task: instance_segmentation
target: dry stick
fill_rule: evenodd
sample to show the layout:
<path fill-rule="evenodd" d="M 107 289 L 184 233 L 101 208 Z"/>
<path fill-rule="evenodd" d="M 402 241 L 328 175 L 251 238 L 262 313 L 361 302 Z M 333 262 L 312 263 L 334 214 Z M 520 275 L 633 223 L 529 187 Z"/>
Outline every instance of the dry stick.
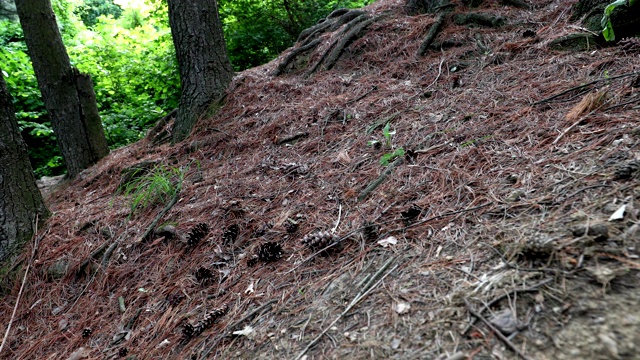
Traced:
<path fill-rule="evenodd" d="M 632 76 L 636 75 L 640 75 L 640 71 L 636 72 L 627 73 L 607 78 L 598 79 L 582 85 L 570 88 L 564 91 L 550 97 L 543 99 L 532 104 L 533 106 L 541 104 L 552 100 L 556 98 L 571 92 L 577 90 L 590 86 L 599 82 L 610 80 L 614 80 L 620 78 Z"/>
<path fill-rule="evenodd" d="M 374 91 L 378 89 L 378 87 L 374 85 L 371 89 L 362 95 L 354 99 L 348 101 L 344 104 L 347 105 L 356 102 L 362 99 L 367 96 Z"/>
<path fill-rule="evenodd" d="M 538 288 L 554 280 L 552 278 L 548 278 L 530 286 L 524 288 L 520 288 L 512 289 L 498 296 L 489 302 L 484 305 L 484 309 L 483 311 L 488 309 L 495 304 L 507 297 L 511 294 L 515 294 L 529 292 L 533 292 L 538 290 Z M 470 330 L 475 323 L 475 319 L 471 321 L 471 322 L 461 334 L 464 335 Z"/>
<path fill-rule="evenodd" d="M 556 138 L 552 143 L 552 145 L 554 145 L 565 135 L 574 128 L 584 121 L 586 118 L 595 113 L 596 109 L 587 114 L 583 116 L 566 129 L 560 134 L 556 137 Z"/>
<path fill-rule="evenodd" d="M 158 223 L 164 216 L 177 202 L 181 191 L 182 183 L 180 182 L 176 191 L 170 202 L 163 209 L 154 219 L 143 234 L 137 241 L 139 243 L 144 242 L 151 233 L 154 230 Z"/>
<path fill-rule="evenodd" d="M 20 302 L 21 298 L 26 282 L 27 277 L 36 252 L 40 241 L 41 241 L 48 232 L 49 231 L 45 231 L 42 235 L 36 237 L 30 258 L 25 271 L 22 282 L 19 292 L 17 296 L 12 315 L 6 329 L 4 337 L 0 346 L 0 354 L 1 354 L 11 329 L 13 321 L 14 321 L 18 306 Z M 36 215 L 36 227 L 34 233 L 37 233 L 37 228 L 38 218 Z"/>
<path fill-rule="evenodd" d="M 232 330 L 249 318 L 253 316 L 264 309 L 270 306 L 278 300 L 273 299 L 253 310 L 231 325 L 227 327 Z M 206 351 L 201 354 L 200 358 L 206 359 L 213 349 L 215 349 L 221 340 L 227 334 L 221 334 L 216 340 L 213 345 L 209 347 Z"/>
<path fill-rule="evenodd" d="M 501 340 L 510 348 L 515 352 L 522 358 L 526 360 L 532 360 L 527 356 L 521 351 L 503 334 L 499 330 L 494 327 L 492 323 L 485 318 L 479 313 L 473 310 L 470 304 L 467 299 L 464 299 L 466 305 L 470 314 L 477 318 L 487 325 L 497 337 Z"/>
<path fill-rule="evenodd" d="M 340 320 L 357 304 L 363 299 L 374 289 L 391 273 L 399 266 L 397 265 L 387 272 L 372 286 L 368 285 L 373 281 L 371 281 L 366 285 L 370 287 L 366 291 L 362 292 L 366 287 L 362 289 L 360 293 L 356 296 L 342 313 L 330 324 L 315 338 L 299 353 L 295 360 L 300 360 L 328 331 Z M 374 275 L 372 279 L 376 278 L 385 271 L 396 258 L 390 258 Z"/>
<path fill-rule="evenodd" d="M 390 164 L 388 166 L 382 174 L 375 180 L 366 187 L 360 194 L 357 199 L 358 203 L 363 200 L 374 190 L 383 183 L 387 176 L 391 174 L 394 168 L 404 162 L 404 158 L 400 157 Z"/>

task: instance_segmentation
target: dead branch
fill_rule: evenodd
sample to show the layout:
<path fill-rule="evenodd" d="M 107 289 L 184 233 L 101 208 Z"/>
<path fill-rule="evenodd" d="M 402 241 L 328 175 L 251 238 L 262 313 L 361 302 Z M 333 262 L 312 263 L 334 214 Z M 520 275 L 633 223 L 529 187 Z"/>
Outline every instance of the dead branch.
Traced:
<path fill-rule="evenodd" d="M 532 105 L 539 105 L 550 101 L 561 96 L 574 91 L 582 89 L 603 81 L 607 81 L 627 77 L 640 75 L 640 71 L 636 71 L 606 78 L 600 78 L 582 85 L 576 86 L 563 91 L 559 93 L 544 99 L 538 101 L 533 103 Z"/>
<path fill-rule="evenodd" d="M 183 184 L 179 183 L 175 193 L 170 202 L 163 209 L 154 219 L 147 228 L 141 237 L 137 241 L 137 243 L 145 242 L 153 230 L 154 230 L 158 223 L 164 216 L 177 202 L 179 198 L 181 191 L 182 185 Z"/>
<path fill-rule="evenodd" d="M 387 167 L 383 173 L 375 180 L 368 185 L 360 194 L 357 199 L 358 202 L 362 201 L 373 191 L 381 184 L 382 184 L 389 174 L 390 175 L 392 173 L 394 168 L 404 162 L 404 158 L 400 157 L 390 164 Z"/>

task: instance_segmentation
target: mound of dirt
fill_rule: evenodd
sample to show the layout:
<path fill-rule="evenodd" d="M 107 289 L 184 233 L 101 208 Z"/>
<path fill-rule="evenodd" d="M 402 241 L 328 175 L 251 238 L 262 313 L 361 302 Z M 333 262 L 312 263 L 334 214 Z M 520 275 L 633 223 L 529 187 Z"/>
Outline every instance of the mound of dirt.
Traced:
<path fill-rule="evenodd" d="M 237 74 L 221 112 L 201 120 L 191 138 L 173 146 L 145 140 L 118 150 L 50 195 L 47 201 L 54 214 L 3 282 L 5 294 L 0 310 L 8 337 L 0 356 L 4 359 L 327 359 L 517 359 L 633 359 L 640 343 L 640 318 L 634 311 L 640 304 L 638 209 L 640 156 L 638 51 L 620 46 L 573 52 L 551 50 L 551 41 L 576 31 L 565 0 L 536 1 L 534 9 L 488 2 L 471 9 L 457 2 L 444 13 L 408 15 L 402 1 L 380 0 L 350 19 L 315 34 L 306 53 L 284 66 L 300 43 L 269 64 Z M 150 174 L 165 180 L 173 190 L 132 210 L 135 195 L 159 187 Z M 463 21 L 471 13 L 502 21 L 495 26 Z M 440 21 L 431 43 L 418 54 L 428 32 Z M 131 191 L 122 191 L 126 184 L 144 184 Z"/>

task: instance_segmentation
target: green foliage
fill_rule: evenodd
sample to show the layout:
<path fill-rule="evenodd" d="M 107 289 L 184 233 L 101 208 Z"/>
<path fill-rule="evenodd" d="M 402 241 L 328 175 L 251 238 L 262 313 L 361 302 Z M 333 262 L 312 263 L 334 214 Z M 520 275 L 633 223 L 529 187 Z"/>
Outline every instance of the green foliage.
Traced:
<path fill-rule="evenodd" d="M 380 160 L 380 164 L 384 166 L 388 166 L 391 162 L 397 158 L 397 157 L 404 156 L 405 152 L 403 148 L 399 148 L 397 149 L 391 153 L 384 153 Z"/>
<path fill-rule="evenodd" d="M 121 16 L 123 11 L 121 7 L 113 3 L 113 0 L 85 0 L 74 10 L 74 14 L 80 18 L 86 27 L 91 28 L 96 25 L 100 16 L 110 16 L 115 19 L 117 19 Z"/>
<path fill-rule="evenodd" d="M 362 7 L 373 0 L 314 0 L 310 1 L 300 0 L 219 0 L 218 5 L 229 56 L 234 68 L 238 71 L 263 64 L 271 60 L 287 48 L 293 45 L 299 33 L 303 30 L 311 26 L 337 8 L 351 8 Z"/>
<path fill-rule="evenodd" d="M 64 40 L 73 65 L 92 76 L 98 104 L 109 146 L 114 148 L 129 144 L 142 138 L 145 132 L 158 118 L 179 105 L 180 85 L 175 55 L 167 20 L 157 18 L 166 14 L 166 10 L 150 8 L 146 13 L 138 9 L 130 9 L 135 21 L 123 16 L 119 19 L 98 15 L 92 29 L 88 29 L 75 16 L 79 11 L 65 1 L 54 1 L 59 11 L 64 12 L 65 16 L 58 16 L 60 23 L 66 22 L 66 26 L 61 25 Z M 64 174 L 65 169 L 36 81 L 19 24 L 15 21 L 3 20 L 0 24 L 0 60 L 9 91 L 13 96 L 16 113 L 23 137 L 27 143 L 32 164 L 37 176 Z M 96 4 L 112 4 L 111 0 L 95 0 Z M 65 29 L 75 31 L 65 35 Z M 157 6 L 165 6 L 159 2 Z"/>
<path fill-rule="evenodd" d="M 383 138 L 385 149 L 392 150 L 382 155 L 380 159 L 380 164 L 383 166 L 387 166 L 394 160 L 398 157 L 405 155 L 405 150 L 401 147 L 393 150 L 393 146 L 392 137 L 396 134 L 396 130 L 391 130 L 390 126 L 390 122 L 387 122 L 383 128 L 382 131 Z M 376 140 L 372 140 L 368 142 L 368 145 L 376 147 L 380 147 L 380 141 Z"/>
<path fill-rule="evenodd" d="M 180 86 L 176 59 L 169 29 L 156 27 L 151 21 L 128 29 L 121 27 L 118 20 L 102 17 L 95 27 L 95 31 L 85 31 L 78 36 L 77 41 L 79 45 L 69 49 L 69 53 L 77 67 L 82 71 L 90 73 L 94 82 L 94 87 L 108 142 L 111 147 L 119 147 L 141 139 L 145 130 L 155 123 L 158 118 L 179 105 Z M 129 21 L 123 16 L 121 20 Z"/>
<path fill-rule="evenodd" d="M 606 41 L 615 41 L 615 34 L 613 29 L 613 25 L 611 21 L 611 16 L 614 10 L 619 6 L 623 5 L 632 6 L 635 4 L 636 0 L 617 0 L 605 6 L 604 14 L 601 23 L 603 30 L 602 29 L 603 36 Z"/>
<path fill-rule="evenodd" d="M 181 188 L 185 173 L 185 169 L 168 167 L 160 165 L 153 169 L 139 176 L 133 175 L 134 179 L 125 184 L 120 190 L 122 194 L 130 199 L 130 217 L 136 213 L 149 207 L 168 202 Z M 139 171 L 144 172 L 144 170 Z"/>

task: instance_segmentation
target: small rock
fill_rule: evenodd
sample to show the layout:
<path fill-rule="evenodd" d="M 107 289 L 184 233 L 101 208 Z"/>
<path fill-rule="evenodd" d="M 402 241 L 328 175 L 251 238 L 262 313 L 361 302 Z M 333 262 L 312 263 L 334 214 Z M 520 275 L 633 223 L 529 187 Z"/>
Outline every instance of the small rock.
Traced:
<path fill-rule="evenodd" d="M 588 223 L 582 224 L 575 226 L 571 229 L 573 235 L 576 237 L 584 236 L 585 234 L 589 236 L 593 236 L 595 241 L 606 241 L 609 237 L 609 229 L 607 224 L 599 222 L 594 223 Z"/>
<path fill-rule="evenodd" d="M 66 274 L 69 268 L 69 261 L 62 259 L 58 260 L 47 268 L 47 276 L 50 281 L 54 281 L 63 278 Z"/>

